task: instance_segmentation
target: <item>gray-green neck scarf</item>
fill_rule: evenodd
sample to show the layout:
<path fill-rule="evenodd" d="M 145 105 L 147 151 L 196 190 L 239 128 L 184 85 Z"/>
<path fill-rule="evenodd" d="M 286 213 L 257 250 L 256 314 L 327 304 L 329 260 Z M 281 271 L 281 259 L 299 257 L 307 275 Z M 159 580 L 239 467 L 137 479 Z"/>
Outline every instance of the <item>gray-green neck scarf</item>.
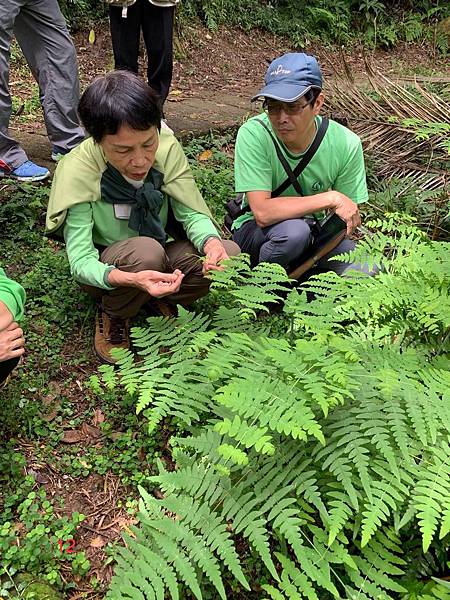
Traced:
<path fill-rule="evenodd" d="M 163 182 L 163 174 L 154 168 L 150 170 L 142 187 L 137 189 L 125 179 L 117 169 L 108 163 L 107 167 L 102 176 L 101 183 L 101 197 L 103 201 L 113 204 L 131 204 L 131 211 L 128 226 L 138 232 L 140 236 L 146 236 L 156 240 L 164 247 L 167 236 L 162 225 L 159 214 L 164 198 L 160 188 Z"/>

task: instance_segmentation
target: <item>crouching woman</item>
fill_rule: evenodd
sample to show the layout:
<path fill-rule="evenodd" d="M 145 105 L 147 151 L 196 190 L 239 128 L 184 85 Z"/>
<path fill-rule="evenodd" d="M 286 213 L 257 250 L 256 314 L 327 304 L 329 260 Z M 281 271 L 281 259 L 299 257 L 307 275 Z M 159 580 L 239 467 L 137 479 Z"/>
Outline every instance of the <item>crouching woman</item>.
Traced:
<path fill-rule="evenodd" d="M 210 282 L 205 276 L 209 270 L 218 269 L 222 261 L 240 252 L 235 242 L 222 240 L 209 210 L 196 185 L 181 146 L 170 130 L 161 126 L 161 114 L 157 97 L 150 87 L 131 72 L 114 71 L 96 79 L 84 92 L 79 105 L 79 116 L 90 137 L 61 159 L 56 170 L 49 201 L 46 226 L 50 234 L 62 231 L 72 274 L 85 290 L 99 300 L 94 346 L 98 357 L 105 362 L 115 362 L 110 351 L 115 347 L 129 347 L 128 331 L 129 319 L 137 314 L 144 304 L 163 297 L 169 303 L 186 305 L 207 294 Z"/>
<path fill-rule="evenodd" d="M 5 274 L 4 270 L 0 268 L 0 388 L 8 376 L 18 363 L 25 350 L 23 332 L 18 323 L 22 317 L 25 299 L 25 291 L 19 284 L 8 278 Z"/>

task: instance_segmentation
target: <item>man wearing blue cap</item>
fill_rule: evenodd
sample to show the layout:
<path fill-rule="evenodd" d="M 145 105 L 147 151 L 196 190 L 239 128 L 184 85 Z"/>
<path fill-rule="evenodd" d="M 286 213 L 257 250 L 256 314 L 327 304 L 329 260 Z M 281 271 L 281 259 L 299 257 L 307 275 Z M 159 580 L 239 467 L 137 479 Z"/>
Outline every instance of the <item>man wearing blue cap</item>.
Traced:
<path fill-rule="evenodd" d="M 265 112 L 248 120 L 238 131 L 235 152 L 235 179 L 236 191 L 243 194 L 242 209 L 232 225 L 233 237 L 243 251 L 250 254 L 253 265 L 263 261 L 278 263 L 290 270 L 301 262 L 313 241 L 311 225 L 327 212 L 334 212 L 345 222 L 348 236 L 361 223 L 357 204 L 368 200 L 362 146 L 358 136 L 337 122 L 319 117 L 324 100 L 320 67 L 315 57 L 304 53 L 289 53 L 271 62 L 265 77 L 265 85 L 252 100 L 263 98 Z M 331 270 L 341 274 L 351 265 L 329 258 L 354 249 L 354 242 L 345 238 L 335 249 L 317 262 L 316 272 Z"/>

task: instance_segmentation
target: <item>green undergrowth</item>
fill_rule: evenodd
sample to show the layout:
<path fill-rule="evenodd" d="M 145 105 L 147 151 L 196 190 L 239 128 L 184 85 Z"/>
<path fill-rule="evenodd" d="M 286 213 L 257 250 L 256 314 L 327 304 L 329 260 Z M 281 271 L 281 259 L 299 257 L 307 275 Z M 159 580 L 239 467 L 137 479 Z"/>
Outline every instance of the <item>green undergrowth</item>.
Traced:
<path fill-rule="evenodd" d="M 233 259 L 227 270 L 214 276 L 215 293 L 209 313 L 181 311 L 178 320 L 155 318 L 132 332 L 137 357 L 127 350 L 118 352 L 119 370 L 101 367 L 105 389 L 129 392 L 150 434 L 168 419 L 184 425 L 185 432 L 171 437 L 172 463 L 159 462 L 159 472 L 140 488 L 139 525 L 133 528 L 133 536 L 125 535 L 126 547 L 116 551 L 117 570 L 106 598 L 227 598 L 380 600 L 450 598 L 445 579 L 449 576 L 450 522 L 450 377 L 450 264 L 446 242 L 432 242 L 407 215 L 393 214 L 366 223 L 370 233 L 346 260 L 382 267 L 376 278 L 349 271 L 346 278 L 324 273 L 295 290 L 280 266 L 261 264 L 252 271 L 245 256 Z M 285 305 L 273 328 L 271 310 Z"/>
<path fill-rule="evenodd" d="M 306 304 L 276 268 L 262 269 L 252 275 L 245 263 L 220 275 L 211 293 L 195 305 L 194 312 L 181 312 L 173 344 L 166 341 L 173 324 L 139 318 L 135 335 L 151 349 L 142 365 L 143 380 L 119 383 L 109 369 L 100 369 L 92 351 L 94 304 L 71 279 L 63 245 L 42 235 L 49 188 L 45 185 L 23 185 L 2 181 L 0 212 L 0 264 L 25 287 L 28 295 L 24 327 L 27 344 L 27 356 L 1 394 L 0 427 L 0 597 L 12 597 L 14 588 L 23 589 L 17 573 L 43 578 L 67 595 L 77 588 L 105 591 L 90 571 L 87 549 L 76 546 L 76 553 L 60 555 L 58 541 L 80 540 L 84 515 L 64 508 L 64 489 L 58 500 L 44 479 L 50 465 L 53 476 L 80 486 L 112 476 L 121 484 L 117 504 L 133 516 L 140 510 L 139 534 L 148 542 L 149 531 L 140 532 L 147 514 L 152 529 L 157 510 L 164 533 L 168 514 L 182 515 L 185 506 L 176 505 L 177 486 L 167 488 L 164 477 L 175 469 L 211 467 L 226 487 L 245 482 L 248 472 L 273 457 L 286 460 L 280 449 L 286 441 L 286 452 L 295 447 L 288 433 L 264 431 L 265 425 L 226 406 L 227 385 L 247 362 L 260 392 L 269 376 L 281 377 L 280 389 L 286 391 L 298 375 L 278 368 L 275 354 L 305 343 L 315 359 L 330 352 L 345 358 L 342 372 L 372 360 L 368 346 L 383 350 L 386 381 L 398 371 L 394 359 L 409 369 L 416 352 L 422 369 L 445 367 L 449 345 L 438 309 L 445 310 L 447 274 L 431 271 L 430 277 L 421 277 L 405 262 L 405 275 L 394 297 L 374 288 L 369 306 L 378 301 L 376 317 L 368 308 L 359 321 L 351 311 L 352 303 L 364 301 L 355 282 L 351 293 L 325 278 L 315 291 L 320 298 L 324 290 L 332 300 Z M 402 526 L 379 504 L 385 537 L 381 538 L 376 521 L 364 526 L 367 491 L 362 483 L 357 485 L 358 512 L 327 479 L 326 512 L 341 519 L 344 527 L 335 535 L 329 580 L 343 592 L 334 579 L 335 572 L 364 599 L 381 583 L 366 577 L 368 589 L 364 593 L 361 580 L 370 556 L 362 553 L 361 528 L 379 544 L 391 549 L 396 558 L 386 557 L 385 576 L 408 591 L 398 593 L 381 586 L 380 598 L 398 597 L 410 600 L 448 600 L 432 577 L 447 575 L 448 538 L 439 516 L 427 505 L 423 519 L 413 516 Z M 189 587 L 198 585 L 204 598 L 219 598 L 220 576 L 229 598 L 284 598 L 303 582 L 292 543 L 285 537 L 281 516 L 261 511 L 261 528 L 256 545 L 243 524 L 240 530 L 234 517 L 222 522 L 215 560 L 197 565 L 195 551 L 186 564 L 168 567 L 177 571 L 180 598 L 200 597 Z M 403 227 L 411 227 L 411 248 L 403 250 L 406 257 L 419 247 L 432 251 L 411 224 L 408 215 L 413 215 L 421 231 L 434 240 L 450 239 L 448 195 L 403 188 L 402 181 L 379 181 L 369 162 L 371 198 L 363 208 L 364 217 L 375 221 L 394 211 L 386 236 L 398 241 Z M 184 147 L 195 177 L 217 220 L 222 222 L 225 201 L 233 195 L 233 135 L 234 131 L 187 140 Z M 316 471 L 318 493 L 308 484 L 310 466 L 296 482 L 310 494 L 291 503 L 301 531 L 327 555 L 324 532 L 329 534 L 325 513 L 316 502 L 323 483 Z M 333 415 L 342 415 L 350 405 L 335 403 L 325 417 L 314 408 L 310 431 L 294 439 L 313 459 L 324 439 L 334 435 Z M 167 547 L 184 560 L 192 539 L 174 531 Z M 326 600 L 334 589 L 311 581 L 310 586 L 295 593 Z M 170 408 L 172 378 L 187 376 L 179 406 Z M 86 424 L 96 428 L 96 438 L 64 442 L 67 432 L 81 432 Z M 441 440 L 437 424 L 433 430 L 416 433 L 428 452 L 429 439 Z M 145 370 L 152 360 L 152 370 L 163 377 L 157 382 L 158 400 Z M 292 357 L 292 364 L 304 359 L 307 372 L 316 373 L 318 366 L 301 353 Z M 336 297 L 348 298 L 346 313 L 337 318 Z M 171 500 L 157 506 L 153 495 L 158 488 Z M 207 481 L 192 502 L 203 503 L 209 485 Z M 379 239 L 377 262 L 395 250 L 383 248 Z M 405 566 L 397 549 L 400 543 L 412 560 Z M 221 490 L 215 491 L 213 509 L 220 510 Z M 223 554 L 223 535 L 230 534 L 237 558 L 227 541 Z M 120 549 L 113 547 L 109 561 L 120 558 Z M 363 472 L 365 451 L 360 456 L 358 478 Z M 156 599 L 161 597 L 159 584 L 151 583 Z M 289 512 L 291 497 L 284 498 L 281 506 Z M 193 515 L 207 509 L 191 503 Z M 234 355 L 243 358 L 238 364 L 225 362 Z M 271 342 L 261 356 L 262 337 Z M 414 410 L 406 418 L 419 422 Z M 322 370 L 325 379 L 339 376 Z M 145 492 L 138 509 L 139 488 Z M 423 533 L 414 518 L 424 522 Z M 432 254 L 422 258 L 432 264 Z M 260 356 L 252 363 L 251 352 Z M 427 454 L 427 462 L 438 458 Z M 393 355 L 385 348 L 394 345 Z M 395 282 L 399 273 L 390 273 Z"/>
<path fill-rule="evenodd" d="M 29 586 L 19 582 L 19 573 L 25 572 L 66 591 L 74 586 L 73 577 L 90 583 L 89 564 L 85 551 L 76 546 L 74 553 L 61 552 L 59 544 L 71 539 L 78 540 L 78 531 L 84 516 L 69 512 L 65 517 L 56 516 L 64 509 L 63 491 L 59 503 L 41 480 L 49 473 L 63 479 L 85 481 L 89 478 L 112 476 L 119 480 L 123 490 L 117 502 L 131 512 L 135 511 L 134 490 L 155 474 L 155 461 L 165 453 L 166 437 L 172 434 L 172 426 L 150 438 L 145 427 L 137 418 L 126 395 L 118 397 L 100 388 L 94 374 L 98 365 L 91 348 L 93 331 L 94 304 L 71 279 L 63 245 L 43 237 L 44 217 L 49 189 L 46 185 L 20 185 L 2 181 L 0 263 L 10 275 L 24 286 L 27 292 L 26 315 L 23 323 L 27 350 L 25 358 L 1 393 L 0 428 L 2 432 L 0 453 L 0 597 L 7 597 Z M 92 425 L 95 415 L 100 409 L 102 422 L 98 424 L 98 439 L 64 444 L 65 431 L 81 431 L 85 424 Z M 39 465 L 30 469 L 29 463 Z"/>
<path fill-rule="evenodd" d="M 331 44 L 349 44 L 356 41 L 370 47 L 390 48 L 402 42 L 428 43 L 433 50 L 446 55 L 449 47 L 448 31 L 439 25 L 450 13 L 446 0 L 412 2 L 404 1 L 392 3 L 385 0 L 315 0 L 309 3 L 304 0 L 241 0 L 236 11 L 236 0 L 184 0 L 178 5 L 176 13 L 177 30 L 183 38 L 184 29 L 196 21 L 215 31 L 220 27 L 238 27 L 246 31 L 261 29 L 288 39 L 293 47 L 302 48 L 312 43 Z M 93 0 L 60 0 L 61 8 L 73 32 L 82 27 L 95 27 L 99 22 L 107 20 L 107 5 Z"/>
<path fill-rule="evenodd" d="M 293 46 L 301 48 L 313 43 L 349 44 L 355 41 L 361 42 L 370 47 L 380 47 L 389 48 L 401 42 L 427 42 L 444 55 L 448 52 L 448 35 L 438 27 L 438 23 L 449 15 L 448 4 L 440 1 L 434 3 L 424 0 L 415 3 L 405 2 L 393 3 L 381 0 L 315 0 L 311 2 L 300 0 L 275 0 L 271 2 L 247 0 L 242 1 L 237 12 L 234 0 L 187 0 L 180 5 L 178 18 L 181 24 L 198 17 L 205 25 L 214 30 L 221 26 L 237 26 L 248 31 L 257 28 L 288 38 Z"/>
<path fill-rule="evenodd" d="M 185 142 L 184 149 L 189 161 L 195 179 L 200 190 L 212 211 L 215 218 L 222 224 L 225 212 L 225 202 L 234 195 L 233 160 L 235 131 L 231 131 L 222 135 L 212 131 L 208 134 Z"/>

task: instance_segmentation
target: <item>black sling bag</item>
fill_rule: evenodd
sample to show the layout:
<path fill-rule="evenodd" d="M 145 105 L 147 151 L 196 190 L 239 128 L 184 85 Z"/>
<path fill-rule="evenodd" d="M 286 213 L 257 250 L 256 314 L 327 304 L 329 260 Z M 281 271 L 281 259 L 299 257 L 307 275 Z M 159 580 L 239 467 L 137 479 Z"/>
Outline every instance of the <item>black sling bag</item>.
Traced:
<path fill-rule="evenodd" d="M 267 125 L 261 119 L 256 119 L 268 132 L 274 144 L 277 156 L 281 163 L 287 175 L 287 179 L 274 190 L 271 194 L 272 198 L 277 197 L 291 185 L 300 196 L 305 196 L 298 180 L 299 176 L 309 163 L 318 149 L 328 129 L 329 121 L 325 116 L 322 120 L 316 135 L 311 145 L 293 170 L 291 168 L 283 154 L 279 144 L 275 137 Z M 249 206 L 242 207 L 243 192 L 242 192 L 228 202 L 226 206 L 227 211 L 224 220 L 225 226 L 230 232 L 234 220 L 251 210 Z"/>

